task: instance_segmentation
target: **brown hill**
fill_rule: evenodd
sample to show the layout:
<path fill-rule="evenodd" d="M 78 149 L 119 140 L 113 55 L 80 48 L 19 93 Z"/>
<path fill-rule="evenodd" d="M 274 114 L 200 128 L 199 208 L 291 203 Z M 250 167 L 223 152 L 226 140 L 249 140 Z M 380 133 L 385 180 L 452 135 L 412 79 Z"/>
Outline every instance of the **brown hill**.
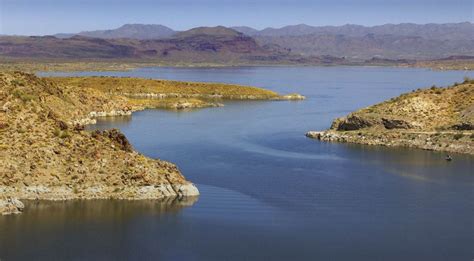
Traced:
<path fill-rule="evenodd" d="M 452 86 L 445 88 L 432 87 L 428 89 L 414 91 L 375 105 L 354 112 L 347 116 L 334 120 L 330 130 L 323 132 L 309 132 L 307 136 L 321 140 L 357 143 L 373 145 L 400 146 L 474 154 L 474 80 L 467 79 L 461 84 L 456 83 Z"/>
<path fill-rule="evenodd" d="M 148 158 L 134 151 L 124 135 L 117 130 L 86 132 L 80 123 L 82 119 L 89 117 L 89 111 L 113 111 L 117 114 L 131 109 L 125 98 L 112 95 L 89 88 L 80 89 L 64 85 L 58 85 L 50 81 L 38 78 L 33 75 L 17 72 L 0 74 L 0 211 L 14 211 L 9 203 L 4 198 L 37 199 L 50 199 L 55 200 L 85 198 L 153 199 L 197 195 L 197 191 L 181 174 L 175 165 L 167 162 Z"/>

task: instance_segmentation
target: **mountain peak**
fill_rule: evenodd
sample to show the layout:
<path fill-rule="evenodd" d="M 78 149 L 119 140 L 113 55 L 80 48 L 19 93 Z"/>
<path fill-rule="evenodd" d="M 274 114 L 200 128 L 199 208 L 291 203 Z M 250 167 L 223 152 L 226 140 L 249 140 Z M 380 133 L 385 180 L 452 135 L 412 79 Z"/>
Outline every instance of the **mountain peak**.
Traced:
<path fill-rule="evenodd" d="M 156 24 L 125 24 L 120 27 L 115 29 L 108 30 L 104 30 L 88 31 L 80 32 L 78 35 L 91 37 L 108 39 L 119 38 L 145 39 L 154 39 L 167 38 L 175 34 L 176 32 L 170 28 L 162 25 Z"/>
<path fill-rule="evenodd" d="M 185 37 L 189 37 L 198 35 L 202 35 L 223 36 L 240 36 L 243 34 L 241 33 L 236 30 L 222 26 L 217 26 L 215 27 L 199 27 L 195 28 L 185 31 L 176 34 L 176 37 L 182 38 Z"/>

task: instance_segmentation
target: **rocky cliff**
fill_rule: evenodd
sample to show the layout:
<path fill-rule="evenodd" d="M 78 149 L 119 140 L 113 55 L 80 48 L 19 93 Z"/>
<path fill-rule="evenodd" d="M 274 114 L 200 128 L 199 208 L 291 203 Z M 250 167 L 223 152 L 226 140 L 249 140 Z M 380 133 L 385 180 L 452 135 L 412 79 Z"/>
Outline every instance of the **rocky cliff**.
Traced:
<path fill-rule="evenodd" d="M 344 117 L 335 120 L 329 130 L 321 132 L 313 131 L 307 133 L 308 137 L 315 138 L 325 141 L 349 142 L 372 145 L 399 146 L 418 148 L 440 151 L 456 152 L 474 154 L 474 80 L 466 79 L 463 83 L 443 88 L 433 87 L 404 94 L 385 102 L 362 109 Z"/>

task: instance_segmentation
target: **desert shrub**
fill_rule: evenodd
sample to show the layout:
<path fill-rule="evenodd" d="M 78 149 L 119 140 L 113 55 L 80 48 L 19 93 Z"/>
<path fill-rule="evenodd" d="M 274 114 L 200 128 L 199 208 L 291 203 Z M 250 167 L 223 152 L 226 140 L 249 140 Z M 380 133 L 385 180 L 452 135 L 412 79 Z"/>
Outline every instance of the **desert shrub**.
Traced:
<path fill-rule="evenodd" d="M 60 129 L 58 128 L 54 129 L 53 132 L 54 136 L 58 137 L 61 133 Z"/>
<path fill-rule="evenodd" d="M 457 134 L 456 134 L 452 137 L 456 140 L 462 139 L 461 138 L 465 135 L 459 133 Z"/>
<path fill-rule="evenodd" d="M 19 99 L 23 101 L 23 102 L 27 102 L 31 100 L 36 100 L 37 98 L 37 96 L 30 94 L 28 94 L 23 91 L 19 89 L 16 89 L 12 92 L 14 97 Z"/>
<path fill-rule="evenodd" d="M 71 134 L 66 130 L 63 131 L 58 128 L 55 128 L 53 132 L 54 136 L 61 138 L 67 138 L 71 136 Z"/>
<path fill-rule="evenodd" d="M 12 80 L 11 83 L 16 86 L 24 86 L 26 85 L 22 82 L 18 80 Z"/>
<path fill-rule="evenodd" d="M 61 134 L 60 132 L 59 137 L 65 139 L 63 138 L 67 138 L 71 136 L 69 132 L 67 131 L 61 131 Z"/>

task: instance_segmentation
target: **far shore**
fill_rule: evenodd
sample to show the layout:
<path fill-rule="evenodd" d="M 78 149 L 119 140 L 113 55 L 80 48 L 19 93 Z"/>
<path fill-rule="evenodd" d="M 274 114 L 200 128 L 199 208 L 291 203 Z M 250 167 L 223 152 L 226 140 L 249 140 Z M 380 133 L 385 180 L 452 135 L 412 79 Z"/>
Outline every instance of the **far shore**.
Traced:
<path fill-rule="evenodd" d="M 385 62 L 377 63 L 367 63 L 363 61 L 349 61 L 342 63 L 321 63 L 317 64 L 297 63 L 247 63 L 243 62 L 231 63 L 191 62 L 178 62 L 174 63 L 145 60 L 97 60 L 93 59 L 75 60 L 49 60 L 45 59 L 37 60 L 26 60 L 20 59 L 4 58 L 0 63 L 0 70 L 5 71 L 22 71 L 31 73 L 44 72 L 67 72 L 90 71 L 130 71 L 138 68 L 155 67 L 197 68 L 256 67 L 312 67 L 354 66 L 369 67 L 387 67 L 410 68 L 426 68 L 436 70 L 465 70 L 469 71 L 474 70 L 474 60 L 458 60 L 436 61 L 421 61 L 410 63 Z"/>

